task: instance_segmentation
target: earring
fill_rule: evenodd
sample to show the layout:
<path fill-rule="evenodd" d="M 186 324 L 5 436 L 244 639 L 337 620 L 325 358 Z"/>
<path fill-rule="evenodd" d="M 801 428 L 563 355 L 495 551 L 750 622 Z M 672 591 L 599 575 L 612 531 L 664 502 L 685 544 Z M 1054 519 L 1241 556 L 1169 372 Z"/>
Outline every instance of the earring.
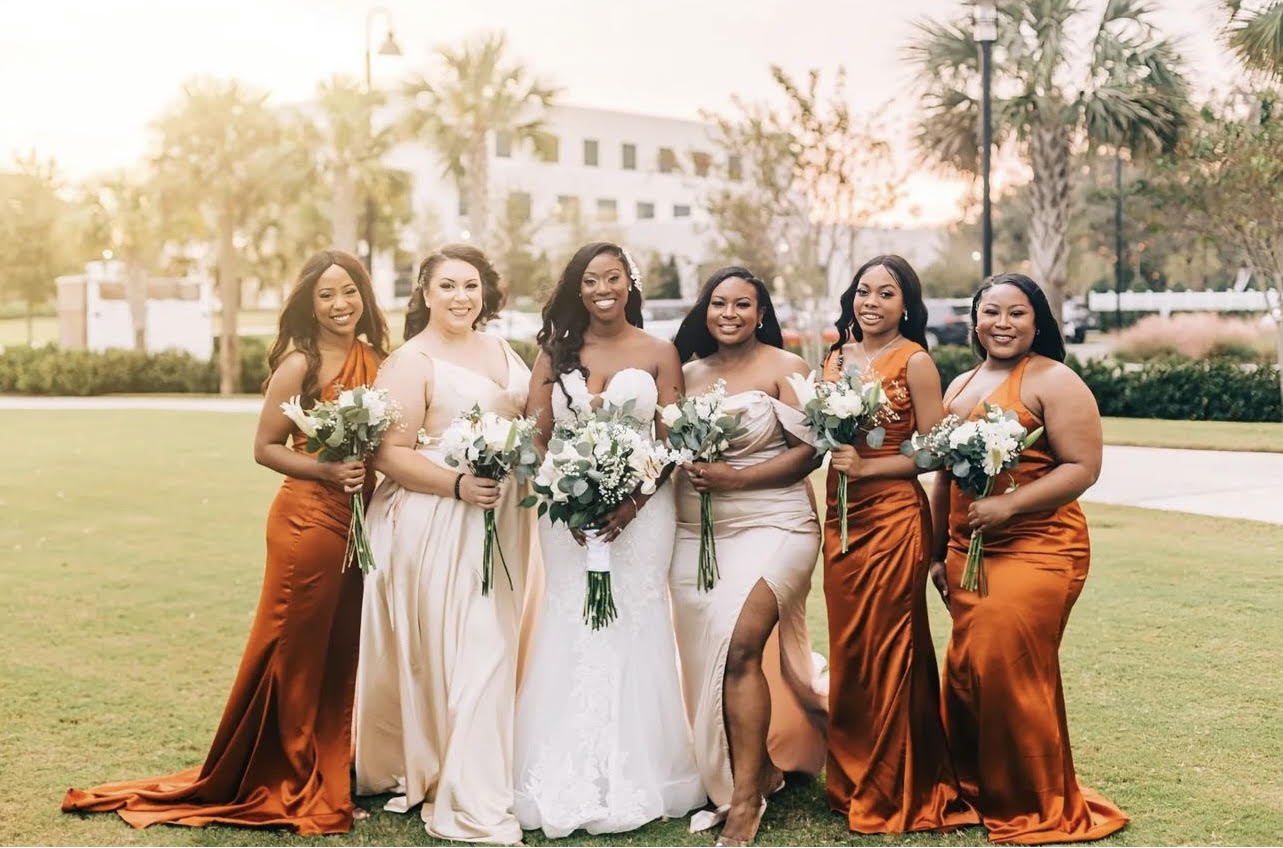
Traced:
<path fill-rule="evenodd" d="M 762 329 L 764 325 L 764 321 L 759 321 L 757 325 L 756 326 L 757 329 Z"/>
<path fill-rule="evenodd" d="M 1035 337 L 1036 337 L 1040 334 L 1040 330 L 1035 329 Z"/>
<path fill-rule="evenodd" d="M 905 310 L 903 314 L 903 320 L 907 320 L 909 316 L 908 310 Z"/>

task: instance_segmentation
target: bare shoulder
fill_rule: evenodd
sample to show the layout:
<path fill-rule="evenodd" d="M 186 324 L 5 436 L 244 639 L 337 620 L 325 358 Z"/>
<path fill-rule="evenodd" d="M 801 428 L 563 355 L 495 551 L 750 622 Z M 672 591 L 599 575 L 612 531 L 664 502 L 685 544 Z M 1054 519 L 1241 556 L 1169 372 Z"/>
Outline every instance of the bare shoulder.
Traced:
<path fill-rule="evenodd" d="M 1065 363 L 1036 354 L 1030 360 L 1025 372 L 1025 378 L 1041 389 L 1056 391 L 1074 391 L 1080 388 L 1086 390 L 1086 385 L 1078 374 Z"/>
<path fill-rule="evenodd" d="M 926 349 L 920 349 L 912 353 L 907 359 L 906 366 L 910 375 L 924 375 L 930 373 L 935 373 L 938 380 L 938 369 L 934 360 Z"/>
<path fill-rule="evenodd" d="M 800 374 L 805 375 L 811 373 L 814 369 L 804 358 L 785 349 L 764 346 L 767 351 L 763 361 L 769 365 L 771 373 L 779 380 L 783 380 L 794 374 Z"/>
<path fill-rule="evenodd" d="M 295 350 L 289 352 L 282 360 L 270 376 L 269 387 L 283 389 L 289 392 L 296 392 L 301 390 L 309 366 L 306 355 L 302 351 Z"/>
<path fill-rule="evenodd" d="M 648 353 L 649 357 L 658 365 L 666 367 L 673 367 L 680 368 L 680 359 L 676 348 L 670 341 L 657 337 L 638 329 L 637 333 L 645 338 L 638 338 L 637 343 L 640 348 Z"/>

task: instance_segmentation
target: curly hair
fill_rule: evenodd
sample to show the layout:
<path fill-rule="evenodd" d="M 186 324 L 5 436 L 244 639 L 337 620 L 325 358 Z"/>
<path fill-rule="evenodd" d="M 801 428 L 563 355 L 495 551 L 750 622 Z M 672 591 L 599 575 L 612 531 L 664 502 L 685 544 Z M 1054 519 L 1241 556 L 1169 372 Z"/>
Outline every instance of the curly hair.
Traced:
<path fill-rule="evenodd" d="M 293 287 L 287 296 L 279 318 L 277 336 L 268 355 L 269 375 L 260 388 L 265 392 L 272 375 L 291 350 L 303 352 L 307 365 L 302 388 L 302 404 L 306 409 L 318 400 L 321 392 L 317 376 L 321 362 L 318 341 L 320 327 L 313 310 L 313 293 L 320 276 L 333 265 L 343 268 L 356 286 L 362 300 L 363 314 L 356 327 L 356 336 L 362 335 L 381 358 L 386 357 L 388 332 L 386 320 L 376 301 L 369 276 L 361 263 L 355 256 L 340 250 L 331 249 L 315 252 L 304 263 Z"/>
<path fill-rule="evenodd" d="M 471 245 L 452 243 L 443 246 L 423 260 L 419 267 L 416 289 L 412 292 L 407 308 L 402 339 L 408 340 L 423 330 L 430 322 L 430 310 L 426 302 L 426 290 L 436 269 L 449 259 L 465 262 L 475 268 L 482 282 L 482 309 L 473 326 L 478 327 L 499 313 L 505 302 L 507 293 L 494 266 L 481 250 Z"/>
<path fill-rule="evenodd" d="M 681 362 L 685 363 L 693 357 L 702 358 L 717 352 L 718 344 L 708 328 L 707 313 L 715 290 L 724 281 L 731 278 L 743 279 L 755 288 L 758 306 L 762 309 L 761 325 L 754 330 L 758 342 L 779 348 L 784 348 L 782 334 L 767 285 L 742 266 L 728 266 L 715 271 L 704 284 L 696 302 L 682 321 L 673 339 Z"/>
<path fill-rule="evenodd" d="M 594 242 L 581 247 L 569 261 L 542 311 L 542 326 L 536 337 L 537 344 L 549 359 L 554 379 L 560 381 L 561 375 L 578 370 L 587 378 L 588 372 L 578 358 L 591 317 L 581 298 L 581 289 L 583 277 L 590 262 L 598 255 L 609 254 L 619 259 L 630 277 L 635 279 L 636 269 L 632 267 L 621 246 L 608 242 Z M 629 289 L 625 307 L 625 317 L 629 324 L 639 328 L 643 326 L 641 290 L 634 284 Z"/>

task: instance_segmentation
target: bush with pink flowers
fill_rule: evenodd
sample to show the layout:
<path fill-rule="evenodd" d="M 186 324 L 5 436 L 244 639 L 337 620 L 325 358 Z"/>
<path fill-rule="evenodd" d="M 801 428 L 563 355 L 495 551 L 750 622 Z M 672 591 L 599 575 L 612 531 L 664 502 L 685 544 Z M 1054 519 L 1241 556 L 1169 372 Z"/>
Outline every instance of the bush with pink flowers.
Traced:
<path fill-rule="evenodd" d="M 1276 327 L 1266 318 L 1228 318 L 1209 313 L 1178 313 L 1167 317 L 1155 315 L 1144 318 L 1120 334 L 1114 344 L 1113 356 L 1124 361 L 1143 361 L 1165 358 L 1179 358 L 1198 360 L 1220 357 L 1242 362 L 1270 363 L 1276 358 Z"/>

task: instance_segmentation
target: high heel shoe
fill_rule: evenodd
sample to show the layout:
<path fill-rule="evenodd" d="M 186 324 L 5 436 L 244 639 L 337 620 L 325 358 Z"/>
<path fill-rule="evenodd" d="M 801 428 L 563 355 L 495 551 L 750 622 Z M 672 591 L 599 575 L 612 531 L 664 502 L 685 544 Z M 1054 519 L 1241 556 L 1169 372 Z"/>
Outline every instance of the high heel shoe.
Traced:
<path fill-rule="evenodd" d="M 767 808 L 767 800 L 763 798 L 761 802 L 752 827 L 752 835 L 745 839 L 735 839 L 727 837 L 724 829 L 715 842 L 715 848 L 747 848 L 755 839 L 765 812 Z"/>

